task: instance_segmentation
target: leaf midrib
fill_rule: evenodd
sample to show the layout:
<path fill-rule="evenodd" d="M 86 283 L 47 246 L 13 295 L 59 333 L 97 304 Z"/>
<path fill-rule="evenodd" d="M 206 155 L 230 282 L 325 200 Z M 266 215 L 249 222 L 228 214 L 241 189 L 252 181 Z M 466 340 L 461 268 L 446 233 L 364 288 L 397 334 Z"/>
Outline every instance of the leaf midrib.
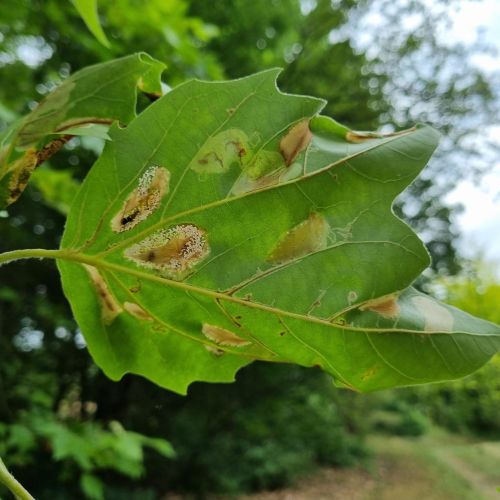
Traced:
<path fill-rule="evenodd" d="M 81 253 L 64 250 L 51 251 L 51 257 L 83 264 L 87 264 L 103 270 L 115 271 L 153 282 L 179 289 L 242 305 L 249 308 L 258 309 L 275 315 L 279 317 L 288 317 L 294 319 L 327 326 L 334 329 L 365 333 L 405 333 L 423 335 L 445 335 L 462 334 L 480 337 L 500 337 L 495 333 L 476 333 L 461 331 L 444 332 L 437 330 L 427 331 L 407 329 L 381 328 L 361 328 L 332 322 L 311 316 L 284 310 L 268 305 L 250 301 L 194 285 L 158 276 L 92 257 Z M 362 303 L 352 307 L 358 308 Z"/>

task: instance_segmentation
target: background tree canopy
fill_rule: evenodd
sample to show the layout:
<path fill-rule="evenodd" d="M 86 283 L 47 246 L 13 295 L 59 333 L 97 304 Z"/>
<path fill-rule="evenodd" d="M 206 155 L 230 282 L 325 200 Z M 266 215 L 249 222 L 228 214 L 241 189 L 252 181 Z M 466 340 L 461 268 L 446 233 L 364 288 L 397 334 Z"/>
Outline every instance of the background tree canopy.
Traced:
<path fill-rule="evenodd" d="M 190 78 L 213 79 L 234 78 L 276 66 L 285 68 L 278 81 L 284 91 L 324 97 L 329 102 L 327 113 L 357 130 L 375 129 L 387 122 L 399 128 L 426 121 L 443 133 L 442 145 L 430 168 L 401 198 L 397 209 L 428 244 L 433 260 L 433 274 L 457 274 L 461 265 L 455 242 L 457 234 L 450 220 L 452 208 L 444 204 L 443 195 L 463 176 L 485 172 L 493 146 L 479 139 L 482 129 L 498 120 L 497 78 L 473 65 L 472 56 L 484 46 L 449 45 L 442 37 L 453 2 L 397 1 L 369 1 L 232 0 L 209 2 L 198 0 L 100 0 L 99 13 L 110 47 L 102 46 L 87 29 L 74 6 L 60 0 L 6 0 L 0 6 L 0 128 L 5 128 L 73 72 L 85 66 L 143 50 L 167 64 L 163 79 L 172 87 Z M 134 478 L 142 472 L 142 447 L 150 447 L 145 456 L 147 476 L 127 488 L 136 489 L 138 499 L 167 489 L 234 492 L 283 485 L 292 477 L 318 463 L 351 464 L 366 453 L 361 441 L 367 426 L 362 416 L 374 402 L 334 389 L 322 374 L 287 366 L 251 366 L 242 371 L 235 386 L 194 386 L 186 399 L 163 391 L 137 377 L 127 377 L 117 385 L 107 380 L 88 358 L 82 337 L 73 321 L 52 263 L 27 263 L 3 268 L 0 289 L 0 452 L 9 454 L 21 480 L 40 498 L 65 498 L 76 495 L 81 486 L 89 498 L 101 498 L 106 484 L 106 498 L 122 498 L 124 484 L 118 473 Z M 60 242 L 65 213 L 77 187 L 102 147 L 102 141 L 92 138 L 74 138 L 37 175 L 21 201 L 0 213 L 0 251 L 28 247 L 55 248 Z M 126 429 L 170 440 L 178 457 L 166 466 L 157 453 L 172 457 L 169 445 L 134 440 L 109 423 L 119 421 Z M 83 457 L 63 452 L 94 428 L 112 443 L 82 451 Z M 118 466 L 109 459 L 109 448 L 128 451 L 129 462 Z M 139 97 L 138 110 L 145 108 L 150 101 L 145 95 Z M 380 17 L 375 27 L 366 22 L 375 11 Z M 240 460 L 230 475 L 224 472 L 236 457 Z M 49 478 L 55 478 L 61 486 L 56 495 Z M 435 410 L 443 422 L 443 406 Z M 474 427 L 470 411 L 466 426 Z M 425 398 L 413 392 L 407 398 Z"/>

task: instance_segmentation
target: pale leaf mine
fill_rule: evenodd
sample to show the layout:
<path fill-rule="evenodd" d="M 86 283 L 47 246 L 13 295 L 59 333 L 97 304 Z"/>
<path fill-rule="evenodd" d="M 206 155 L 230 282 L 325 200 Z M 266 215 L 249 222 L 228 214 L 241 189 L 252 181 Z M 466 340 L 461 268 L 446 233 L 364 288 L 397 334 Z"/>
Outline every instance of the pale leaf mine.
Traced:
<path fill-rule="evenodd" d="M 82 264 L 87 271 L 96 290 L 101 307 L 101 314 L 104 323 L 109 325 L 123 310 L 121 306 L 111 292 L 107 284 L 99 272 L 95 267 L 86 264 Z"/>
<path fill-rule="evenodd" d="M 251 344 L 250 342 L 240 337 L 234 333 L 230 331 L 220 327 L 204 323 L 202 326 L 202 332 L 207 338 L 220 345 L 227 346 L 240 347 Z"/>
<path fill-rule="evenodd" d="M 163 197 L 169 190 L 170 173 L 167 169 L 155 165 L 147 169 L 144 174 L 140 177 L 137 188 L 132 191 L 125 201 L 121 209 L 111 221 L 111 227 L 114 232 L 120 232 L 129 230 L 145 219 L 158 208 Z"/>
<path fill-rule="evenodd" d="M 131 302 L 124 302 L 123 307 L 125 311 L 126 311 L 133 316 L 140 320 L 150 321 L 154 320 L 153 319 L 142 307 L 135 303 Z"/>
<path fill-rule="evenodd" d="M 290 261 L 327 248 L 327 240 L 330 229 L 328 222 L 323 216 L 317 213 L 312 213 L 307 219 L 290 230 L 282 237 L 267 259 L 270 263 L 277 264 L 285 263 Z"/>
<path fill-rule="evenodd" d="M 209 254 L 209 248 L 205 233 L 203 230 L 192 224 L 180 224 L 157 232 L 139 243 L 134 245 L 125 251 L 125 256 L 140 266 L 159 271 L 169 277 L 180 279 L 184 273 L 203 260 Z"/>
<path fill-rule="evenodd" d="M 293 126 L 285 136 L 280 140 L 280 150 L 287 166 L 288 166 L 293 162 L 300 152 L 307 148 L 313 137 L 309 127 L 309 120 L 304 120 Z"/>
<path fill-rule="evenodd" d="M 425 323 L 424 327 L 425 331 L 436 331 L 451 332 L 453 328 L 454 320 L 453 316 L 448 309 L 440 305 L 431 299 L 423 296 L 415 296 L 411 300 L 424 319 Z"/>

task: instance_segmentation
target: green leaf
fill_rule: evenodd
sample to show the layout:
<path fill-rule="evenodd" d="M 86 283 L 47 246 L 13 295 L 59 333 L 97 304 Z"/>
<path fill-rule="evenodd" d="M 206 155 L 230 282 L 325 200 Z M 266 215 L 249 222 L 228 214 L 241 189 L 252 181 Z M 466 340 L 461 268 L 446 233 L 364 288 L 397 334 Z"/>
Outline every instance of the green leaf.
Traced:
<path fill-rule="evenodd" d="M 89 30 L 102 45 L 109 48 L 110 46 L 109 42 L 101 26 L 98 15 L 97 0 L 72 0 L 76 8 Z"/>
<path fill-rule="evenodd" d="M 239 368 L 256 359 L 322 367 L 340 384 L 362 391 L 455 378 L 469 373 L 487 361 L 500 344 L 500 328 L 447 307 L 407 289 L 429 263 L 429 255 L 418 237 L 390 210 L 395 197 L 419 174 L 437 145 L 438 134 L 426 125 L 388 136 L 352 131 L 318 114 L 324 103 L 316 98 L 281 94 L 276 87 L 276 69 L 231 82 L 186 82 L 157 101 L 124 129 L 112 127 L 104 152 L 89 173 L 71 208 L 62 243 L 64 258 L 59 263 L 64 288 L 94 360 L 115 381 L 128 372 L 140 374 L 169 389 L 184 394 L 192 381 L 229 382 Z"/>
<path fill-rule="evenodd" d="M 23 119 L 13 124 L 0 138 L 0 208 L 10 204 L 18 198 L 24 189 L 33 171 L 45 158 L 49 157 L 68 140 L 71 135 L 91 136 L 108 138 L 103 126 L 107 126 L 116 121 L 126 126 L 136 115 L 136 99 L 137 89 L 148 93 L 161 94 L 161 85 L 160 76 L 164 68 L 163 64 L 144 53 L 138 53 L 123 58 L 85 68 L 75 73 L 41 101 L 37 107 Z"/>

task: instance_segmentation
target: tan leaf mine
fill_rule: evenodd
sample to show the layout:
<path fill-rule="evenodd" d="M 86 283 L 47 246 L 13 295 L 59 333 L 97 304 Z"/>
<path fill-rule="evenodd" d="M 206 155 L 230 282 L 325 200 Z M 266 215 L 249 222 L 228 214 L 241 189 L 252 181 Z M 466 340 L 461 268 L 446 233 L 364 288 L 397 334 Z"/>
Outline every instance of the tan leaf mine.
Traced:
<path fill-rule="evenodd" d="M 140 178 L 136 189 L 130 193 L 120 210 L 111 221 L 111 227 L 114 232 L 120 232 L 129 230 L 145 219 L 158 208 L 163 197 L 169 191 L 170 172 L 165 168 L 155 165 L 148 168 Z"/>
<path fill-rule="evenodd" d="M 290 230 L 282 237 L 267 259 L 271 264 L 281 264 L 327 248 L 327 240 L 330 229 L 330 226 L 325 218 L 321 215 L 317 213 L 312 213 L 307 219 Z"/>
<path fill-rule="evenodd" d="M 218 357 L 223 356 L 221 355 L 225 354 L 225 351 L 216 347 L 209 345 L 204 345 L 204 348 L 209 352 L 215 356 Z"/>
<path fill-rule="evenodd" d="M 131 302 L 124 302 L 123 306 L 124 310 L 133 316 L 140 320 L 148 321 L 152 321 L 153 317 L 145 311 L 142 307 L 135 303 Z"/>
<path fill-rule="evenodd" d="M 352 131 L 353 130 L 346 132 L 345 139 L 349 142 L 356 143 L 360 143 L 364 142 L 368 140 L 379 138 L 382 136 L 374 132 L 370 132 Z"/>
<path fill-rule="evenodd" d="M 181 279 L 184 273 L 203 260 L 210 253 L 205 231 L 192 224 L 180 224 L 156 232 L 151 236 L 127 249 L 123 255 L 140 266 L 159 271 L 163 274 L 174 279 Z"/>
<path fill-rule="evenodd" d="M 309 120 L 304 120 L 293 126 L 285 136 L 280 140 L 280 150 L 287 166 L 288 166 L 293 162 L 300 152 L 307 148 L 313 137 L 309 127 Z"/>
<path fill-rule="evenodd" d="M 424 331 L 434 331 L 451 332 L 453 328 L 454 320 L 453 316 L 448 309 L 440 305 L 431 299 L 423 296 L 414 296 L 411 300 L 421 315 L 423 316 L 425 322 Z"/>
<path fill-rule="evenodd" d="M 216 326 L 204 323 L 202 326 L 202 332 L 207 338 L 211 340 L 217 344 L 225 346 L 240 347 L 248 345 L 251 343 L 232 332 L 223 328 Z"/>
<path fill-rule="evenodd" d="M 358 131 L 351 130 L 346 133 L 345 138 L 348 142 L 357 143 L 361 143 L 373 139 L 378 139 L 392 137 L 406 134 L 410 132 L 415 130 L 415 127 L 405 130 L 395 132 L 383 133 L 376 132 Z"/>
<path fill-rule="evenodd" d="M 377 313 L 383 317 L 387 319 L 396 319 L 400 314 L 400 307 L 397 301 L 397 295 L 391 295 L 387 296 L 381 297 L 380 298 L 368 301 L 358 308 L 362 311 L 368 310 Z"/>
<path fill-rule="evenodd" d="M 87 271 L 97 292 L 101 306 L 101 311 L 103 322 L 108 325 L 112 323 L 113 321 L 123 310 L 121 306 L 111 292 L 107 284 L 99 272 L 95 267 L 86 264 L 82 264 Z"/>

